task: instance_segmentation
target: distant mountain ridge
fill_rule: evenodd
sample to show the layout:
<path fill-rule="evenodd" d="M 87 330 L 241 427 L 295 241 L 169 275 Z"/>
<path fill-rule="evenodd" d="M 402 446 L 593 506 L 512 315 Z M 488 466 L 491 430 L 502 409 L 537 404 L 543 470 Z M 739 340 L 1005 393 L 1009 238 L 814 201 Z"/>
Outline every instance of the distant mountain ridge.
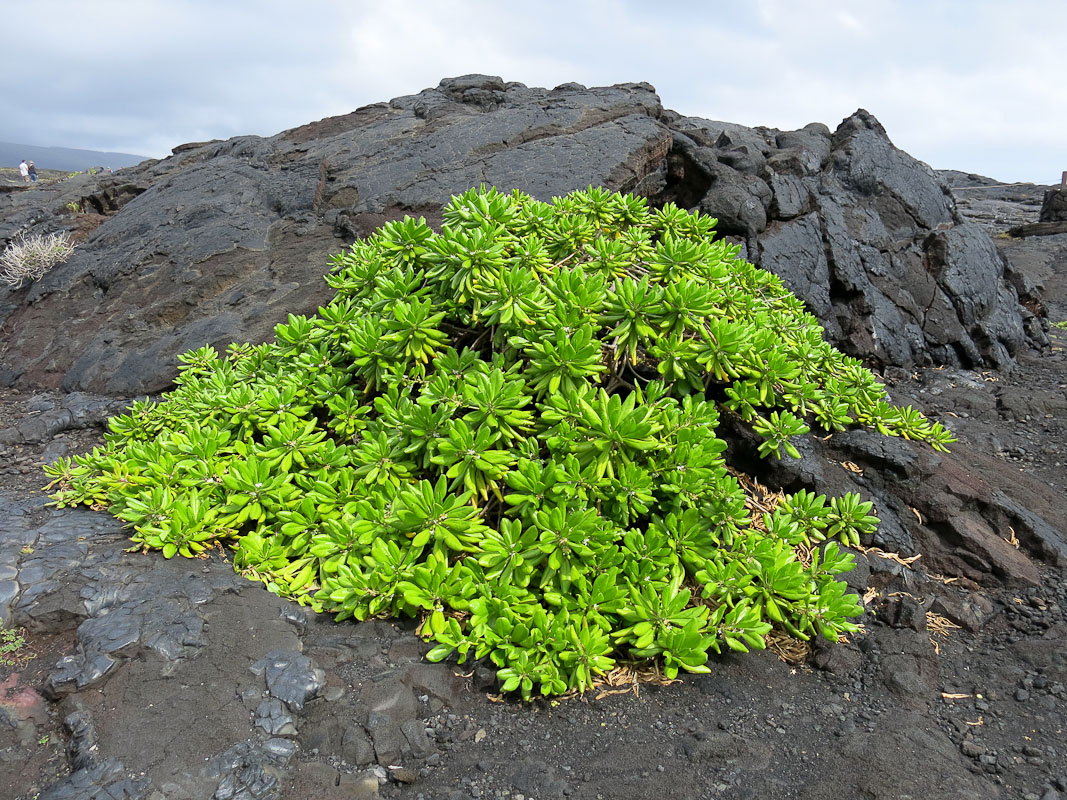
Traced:
<path fill-rule="evenodd" d="M 15 167 L 24 159 L 34 161 L 37 168 L 76 171 L 83 171 L 93 167 L 108 167 L 114 168 L 134 166 L 148 159 L 149 157 L 125 153 L 107 152 L 59 147 L 47 147 L 4 142 L 0 142 L 0 165 Z"/>

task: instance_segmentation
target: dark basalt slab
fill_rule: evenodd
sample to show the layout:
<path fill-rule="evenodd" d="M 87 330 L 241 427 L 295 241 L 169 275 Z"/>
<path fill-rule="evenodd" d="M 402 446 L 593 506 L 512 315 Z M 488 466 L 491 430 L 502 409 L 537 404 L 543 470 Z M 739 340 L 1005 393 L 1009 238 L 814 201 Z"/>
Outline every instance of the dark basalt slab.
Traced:
<path fill-rule="evenodd" d="M 68 800 L 110 797 L 180 800 L 277 797 L 300 741 L 351 758 L 350 770 L 374 767 L 382 771 L 401 763 L 415 766 L 436 752 L 422 718 L 433 708 L 464 708 L 463 686 L 444 675 L 427 675 L 422 646 L 410 640 L 411 634 L 384 623 L 339 626 L 275 596 L 233 571 L 232 564 L 220 558 L 168 560 L 122 550 L 129 542 L 117 522 L 102 514 L 83 510 L 52 510 L 0 496 L 0 563 L 10 565 L 16 592 L 4 608 L 4 618 L 43 636 L 76 628 L 74 650 L 53 666 L 42 689 L 60 711 L 68 738 L 70 773 L 40 796 Z M 333 746 L 321 736 L 322 720 L 330 719 L 337 729 Z M 368 680 L 368 690 L 350 695 L 343 690 L 354 680 Z M 388 684 L 371 682 L 368 674 L 391 678 Z"/>

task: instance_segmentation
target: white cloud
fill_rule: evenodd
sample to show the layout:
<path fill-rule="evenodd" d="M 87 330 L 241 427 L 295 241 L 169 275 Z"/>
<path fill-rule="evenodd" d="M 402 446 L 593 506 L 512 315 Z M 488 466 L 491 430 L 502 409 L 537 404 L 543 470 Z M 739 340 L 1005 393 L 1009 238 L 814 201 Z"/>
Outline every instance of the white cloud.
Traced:
<path fill-rule="evenodd" d="M 665 105 L 684 114 L 787 129 L 818 120 L 833 126 L 860 106 L 879 116 L 895 143 L 935 166 L 986 172 L 1002 179 L 1052 180 L 1067 164 L 1061 136 L 1067 119 L 1067 54 L 1061 40 L 1067 25 L 1067 4 L 1019 0 L 1009 7 L 995 1 L 881 0 L 843 5 L 837 0 L 758 0 L 750 5 L 689 0 L 654 7 L 640 0 L 546 0 L 532 5 L 484 1 L 314 0 L 295 6 L 286 0 L 33 0 L 6 0 L 5 20 L 8 33 L 23 26 L 34 35 L 6 37 L 0 56 L 0 92 L 9 103 L 0 122 L 0 139 L 161 155 L 179 142 L 252 133 L 264 135 L 435 85 L 444 77 L 480 71 L 539 87 L 573 81 L 593 85 L 645 80 L 656 86 Z"/>

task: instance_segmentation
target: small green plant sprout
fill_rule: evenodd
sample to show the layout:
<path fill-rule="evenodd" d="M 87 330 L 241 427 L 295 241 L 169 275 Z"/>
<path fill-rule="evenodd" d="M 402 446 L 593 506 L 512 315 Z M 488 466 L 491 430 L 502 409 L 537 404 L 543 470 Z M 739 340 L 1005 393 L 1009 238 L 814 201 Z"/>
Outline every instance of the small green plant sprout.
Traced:
<path fill-rule="evenodd" d="M 858 600 L 836 576 L 852 567 L 852 555 L 838 546 L 868 539 L 877 522 L 871 503 L 854 494 L 829 498 L 801 489 L 772 507 L 750 502 L 753 484 L 728 465 L 719 422 L 727 417 L 752 428 L 765 459 L 797 457 L 796 436 L 860 425 L 943 448 L 954 440 L 947 430 L 912 409 L 894 409 L 873 374 L 826 343 L 817 321 L 775 276 L 739 259 L 737 247 L 710 237 L 716 221 L 671 205 L 651 210 L 644 199 L 591 188 L 546 202 L 485 188 L 451 198 L 437 233 L 420 218 L 391 222 L 334 258 L 327 279 L 336 296 L 314 316 L 292 316 L 277 326 L 275 343 L 231 346 L 224 355 L 208 346 L 183 355 L 175 389 L 158 403 L 140 402 L 111 420 L 105 446 L 48 467 L 56 505 L 101 505 L 130 526 L 137 547 L 188 557 L 230 547 L 235 568 L 276 592 L 344 620 L 405 615 L 419 618 L 419 634 L 433 643 L 427 658 L 483 659 L 495 666 L 503 689 L 524 698 L 587 690 L 622 665 L 655 665 L 662 675 L 708 671 L 709 653 L 763 649 L 769 634 L 833 639 L 857 630 Z"/>
<path fill-rule="evenodd" d="M 1067 320 L 1064 320 L 1050 323 L 1052 327 L 1063 330 L 1067 330 Z"/>
<path fill-rule="evenodd" d="M 16 667 L 35 657 L 34 653 L 28 652 L 24 629 L 14 628 L 0 630 L 0 665 L 8 667 Z"/>
<path fill-rule="evenodd" d="M 69 211 L 74 214 L 78 214 L 83 213 L 83 205 L 75 201 L 72 201 L 67 203 L 65 207 Z"/>
<path fill-rule="evenodd" d="M 46 234 L 20 234 L 0 255 L 0 283 L 16 288 L 20 287 L 27 280 L 32 281 L 40 278 L 54 267 L 66 261 L 74 251 L 74 246 L 67 232 Z"/>

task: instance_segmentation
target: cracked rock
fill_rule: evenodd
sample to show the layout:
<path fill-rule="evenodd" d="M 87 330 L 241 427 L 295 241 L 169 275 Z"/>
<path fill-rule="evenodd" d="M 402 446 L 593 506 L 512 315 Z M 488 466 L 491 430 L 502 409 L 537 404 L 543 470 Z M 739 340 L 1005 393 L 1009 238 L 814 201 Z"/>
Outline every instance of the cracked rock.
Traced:
<path fill-rule="evenodd" d="M 270 695 L 286 703 L 294 710 L 301 710 L 307 701 L 317 696 L 325 683 L 325 672 L 314 665 L 310 658 L 299 653 L 287 651 L 274 650 L 250 668 L 255 675 L 264 675 Z"/>

